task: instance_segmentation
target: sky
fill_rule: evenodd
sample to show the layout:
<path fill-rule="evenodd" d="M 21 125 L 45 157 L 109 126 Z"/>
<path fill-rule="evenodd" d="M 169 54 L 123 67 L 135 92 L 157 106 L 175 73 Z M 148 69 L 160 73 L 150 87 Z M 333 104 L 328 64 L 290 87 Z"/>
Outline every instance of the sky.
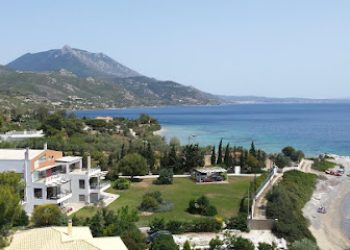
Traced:
<path fill-rule="evenodd" d="M 145 75 L 162 80 L 173 80 L 215 94 L 244 96 L 248 95 L 278 97 L 344 98 L 350 98 L 350 1 L 296 0 L 255 1 L 215 0 L 143 0 L 107 0 L 101 1 L 91 0 L 57 1 L 37 0 L 33 1 L 3 0 L 0 6 L 0 64 L 6 64 L 25 53 L 42 51 L 69 46 L 94 52 L 103 52 L 119 62 Z"/>

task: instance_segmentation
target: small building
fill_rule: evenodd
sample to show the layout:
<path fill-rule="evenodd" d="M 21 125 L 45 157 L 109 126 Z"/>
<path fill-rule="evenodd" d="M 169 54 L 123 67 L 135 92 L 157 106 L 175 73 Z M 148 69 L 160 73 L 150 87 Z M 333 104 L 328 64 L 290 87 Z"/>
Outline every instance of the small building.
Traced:
<path fill-rule="evenodd" d="M 109 116 L 98 116 L 94 118 L 97 120 L 102 120 L 108 123 L 109 122 L 113 121 L 113 117 Z"/>
<path fill-rule="evenodd" d="M 87 250 L 128 250 L 121 238 L 116 236 L 112 237 L 102 237 L 94 238 L 91 233 L 89 227 L 74 227 L 70 225 L 67 227 L 53 227 L 37 228 L 16 232 L 13 237 L 11 244 L 5 250 L 76 250 L 80 249 Z"/>
<path fill-rule="evenodd" d="M 219 167 L 204 167 L 202 168 L 198 168 L 194 169 L 192 173 L 192 177 L 198 182 L 202 183 L 203 182 L 219 182 L 224 181 L 226 180 L 226 176 L 227 170 L 223 168 Z"/>
<path fill-rule="evenodd" d="M 79 204 L 83 205 L 91 203 L 95 203 L 104 198 L 104 190 L 110 187 L 110 183 L 103 181 L 106 173 L 99 168 L 91 168 L 91 160 L 88 156 L 87 166 L 83 169 L 82 162 L 82 157 L 72 156 L 63 156 L 62 152 L 47 149 L 46 143 L 43 149 L 0 149 L 0 172 L 11 171 L 22 174 L 25 184 L 25 189 L 23 205 L 25 211 L 30 215 L 36 205 L 49 204 L 56 204 L 69 213 L 72 208 L 71 204 Z"/>
<path fill-rule="evenodd" d="M 19 140 L 35 138 L 41 138 L 45 136 L 43 130 L 35 130 L 29 131 L 25 130 L 23 131 L 10 131 L 3 134 L 0 134 L 0 140 L 6 141 Z"/>

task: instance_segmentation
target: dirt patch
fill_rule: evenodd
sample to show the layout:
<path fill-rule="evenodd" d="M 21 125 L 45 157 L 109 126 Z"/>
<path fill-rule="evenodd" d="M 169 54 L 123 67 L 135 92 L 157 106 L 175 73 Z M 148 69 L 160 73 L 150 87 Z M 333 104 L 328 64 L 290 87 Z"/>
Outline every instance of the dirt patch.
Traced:
<path fill-rule="evenodd" d="M 152 181 L 154 180 L 146 179 L 148 180 L 142 180 L 141 182 L 133 183 L 131 184 L 138 188 L 144 188 L 148 187 L 152 185 Z"/>
<path fill-rule="evenodd" d="M 143 211 L 145 212 L 141 212 L 141 216 L 149 216 L 153 215 L 153 212 L 147 212 Z"/>

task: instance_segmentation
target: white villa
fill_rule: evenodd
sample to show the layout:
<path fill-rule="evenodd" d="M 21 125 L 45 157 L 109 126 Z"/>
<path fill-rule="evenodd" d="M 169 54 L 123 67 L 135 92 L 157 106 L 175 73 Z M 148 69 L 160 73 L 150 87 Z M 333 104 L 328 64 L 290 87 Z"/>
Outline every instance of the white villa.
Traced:
<path fill-rule="evenodd" d="M 96 202 L 104 198 L 104 190 L 110 187 L 109 183 L 103 181 L 106 174 L 99 168 L 91 168 L 91 158 L 88 157 L 86 169 L 82 165 L 82 157 L 64 156 L 62 152 L 47 149 L 47 143 L 42 150 L 24 149 L 0 149 L 0 172 L 8 171 L 12 171 L 23 174 L 25 185 L 25 192 L 23 204 L 25 211 L 30 215 L 36 205 L 47 204 L 56 204 L 66 209 L 67 212 L 77 205 L 83 206 L 83 205 Z"/>

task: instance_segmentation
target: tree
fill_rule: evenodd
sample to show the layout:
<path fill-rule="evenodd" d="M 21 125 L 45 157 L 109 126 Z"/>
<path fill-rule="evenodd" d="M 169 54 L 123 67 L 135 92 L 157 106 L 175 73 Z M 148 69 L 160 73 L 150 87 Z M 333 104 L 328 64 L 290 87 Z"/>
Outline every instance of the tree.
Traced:
<path fill-rule="evenodd" d="M 98 210 L 94 216 L 92 218 L 90 222 L 90 228 L 91 232 L 94 237 L 99 237 L 104 236 L 103 230 L 104 230 L 106 222 L 105 221 L 104 215 L 102 210 Z"/>
<path fill-rule="evenodd" d="M 39 227 L 44 226 L 61 225 L 65 223 L 66 218 L 57 205 L 53 204 L 47 204 L 43 205 L 39 205 L 35 207 L 31 218 L 34 224 Z"/>
<path fill-rule="evenodd" d="M 162 185 L 166 184 L 164 185 L 172 184 L 173 182 L 173 173 L 172 169 L 163 168 L 160 170 L 159 177 L 154 182 L 154 184 Z"/>
<path fill-rule="evenodd" d="M 190 200 L 189 205 L 187 209 L 188 212 L 192 214 L 199 214 L 205 216 L 213 216 L 217 214 L 217 208 L 216 210 L 215 206 L 211 205 L 207 197 L 203 195 L 196 200 Z"/>
<path fill-rule="evenodd" d="M 286 147 L 282 149 L 282 153 L 287 157 L 291 157 L 294 152 L 296 151 L 293 147 L 289 146 Z"/>
<path fill-rule="evenodd" d="M 167 235 L 163 234 L 156 237 L 156 238 L 152 243 L 150 249 L 151 250 L 178 250 L 179 248 L 174 241 L 173 236 L 171 235 Z"/>
<path fill-rule="evenodd" d="M 148 147 L 144 148 L 143 157 L 144 155 L 144 157 L 147 161 L 147 163 L 151 170 L 153 170 L 155 162 L 155 159 L 154 152 L 150 143 L 148 141 L 147 146 Z"/>
<path fill-rule="evenodd" d="M 212 239 L 211 239 L 209 243 L 209 250 L 221 250 L 223 246 L 224 242 L 217 237 Z"/>
<path fill-rule="evenodd" d="M 290 165 L 290 159 L 282 154 L 281 153 L 277 155 L 275 159 L 275 163 L 278 168 L 283 168 L 289 165 Z"/>
<path fill-rule="evenodd" d="M 134 225 L 129 229 L 125 231 L 121 234 L 121 238 L 126 246 L 128 250 L 142 250 L 147 249 L 146 241 L 145 237 L 141 231 Z"/>
<path fill-rule="evenodd" d="M 240 237 L 233 236 L 235 235 L 226 234 L 224 238 L 224 242 L 227 247 L 227 249 L 231 249 L 248 250 L 255 250 L 255 246 L 254 245 L 250 240 L 246 239 L 243 238 L 239 236 Z"/>
<path fill-rule="evenodd" d="M 211 165 L 216 165 L 216 155 L 215 144 L 212 149 L 211 158 Z"/>
<path fill-rule="evenodd" d="M 182 170 L 185 172 L 189 172 L 193 169 L 200 166 L 204 166 L 204 155 L 201 151 L 198 145 L 198 144 L 191 144 L 185 146 L 182 151 Z"/>
<path fill-rule="evenodd" d="M 249 154 L 254 155 L 252 156 L 256 157 L 256 151 L 254 141 L 252 141 L 251 146 L 249 152 Z"/>
<path fill-rule="evenodd" d="M 120 159 L 123 159 L 126 154 L 125 149 L 125 144 L 122 144 L 120 154 Z"/>
<path fill-rule="evenodd" d="M 230 152 L 230 144 L 228 143 L 225 149 L 224 162 L 224 163 L 226 167 L 230 167 L 232 164 L 232 162 Z"/>
<path fill-rule="evenodd" d="M 9 230 L 12 226 L 15 218 L 20 213 L 21 209 L 19 205 L 20 204 L 20 200 L 19 195 L 13 192 L 12 188 L 9 188 L 11 187 L 5 185 L 1 185 L 0 188 L 0 237 L 2 236 L 6 236 Z"/>
<path fill-rule="evenodd" d="M 222 164 L 222 157 L 223 159 L 222 150 L 222 138 L 219 143 L 218 152 L 217 164 L 219 165 Z"/>
<path fill-rule="evenodd" d="M 250 172 L 254 172 L 254 173 L 258 172 L 259 168 L 259 162 L 254 155 L 250 154 L 249 153 L 246 163 L 250 168 Z"/>
<path fill-rule="evenodd" d="M 298 241 L 294 241 L 289 248 L 291 250 L 317 250 L 319 249 L 315 242 L 314 242 L 311 240 L 305 238 L 303 239 Z"/>
<path fill-rule="evenodd" d="M 119 163 L 118 165 L 119 171 L 123 173 L 123 175 L 127 175 L 131 176 L 131 178 L 136 175 L 145 175 L 149 172 L 149 168 L 145 159 L 140 154 L 134 153 L 130 153 L 132 154 L 127 154 Z"/>
<path fill-rule="evenodd" d="M 191 250 L 191 246 L 189 241 L 187 239 L 183 245 L 183 250 Z"/>

